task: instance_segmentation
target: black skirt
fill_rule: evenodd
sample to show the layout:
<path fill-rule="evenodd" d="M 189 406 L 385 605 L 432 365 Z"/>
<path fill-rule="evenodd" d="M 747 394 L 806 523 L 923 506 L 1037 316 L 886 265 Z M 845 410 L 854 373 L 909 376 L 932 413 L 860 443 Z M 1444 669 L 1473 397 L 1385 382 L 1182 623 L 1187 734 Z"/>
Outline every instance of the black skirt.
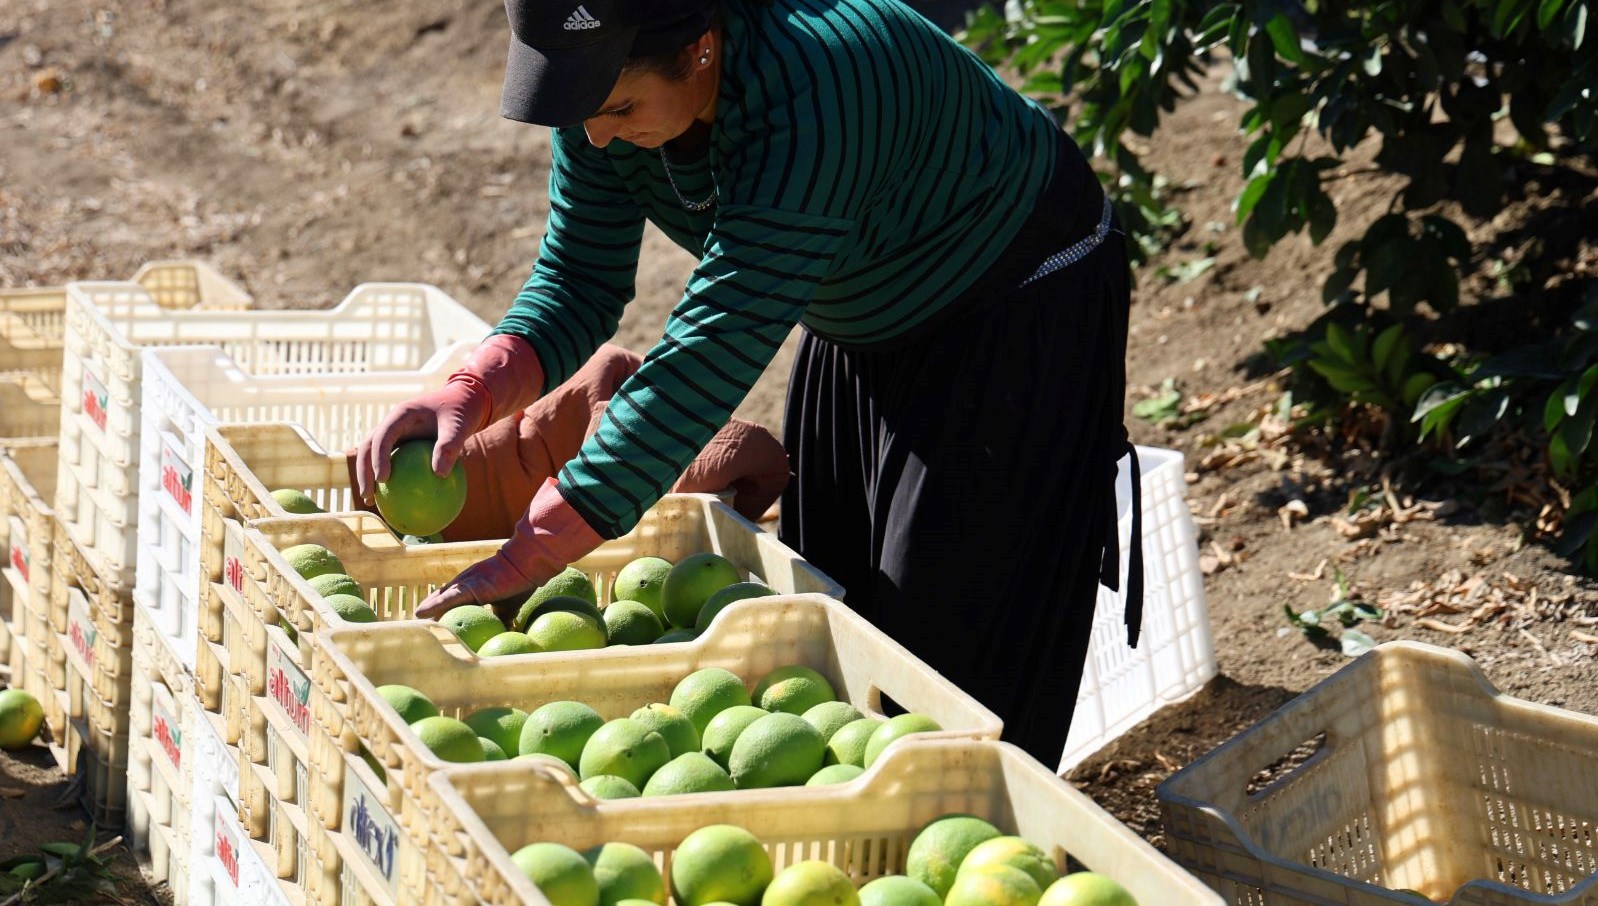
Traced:
<path fill-rule="evenodd" d="M 781 538 L 846 588 L 845 602 L 1004 719 L 1004 736 L 1053 769 L 1062 753 L 1086 655 L 1099 583 L 1115 586 L 1117 561 L 1115 463 L 1130 448 L 1122 421 L 1129 291 L 1128 263 L 1122 234 L 1114 228 L 1086 257 L 1036 280 L 1015 279 L 1014 261 L 999 283 L 983 279 L 979 296 L 892 348 L 845 348 L 805 331 L 788 389 L 783 438 L 796 472 L 782 501 Z M 1084 186 L 1071 210 L 1033 212 L 1064 236 L 1097 218 L 1103 200 L 1096 185 Z M 1013 246 L 1034 257 L 1041 247 L 1034 229 Z M 1139 605 L 1129 594 L 1128 620 L 1134 639 Z"/>

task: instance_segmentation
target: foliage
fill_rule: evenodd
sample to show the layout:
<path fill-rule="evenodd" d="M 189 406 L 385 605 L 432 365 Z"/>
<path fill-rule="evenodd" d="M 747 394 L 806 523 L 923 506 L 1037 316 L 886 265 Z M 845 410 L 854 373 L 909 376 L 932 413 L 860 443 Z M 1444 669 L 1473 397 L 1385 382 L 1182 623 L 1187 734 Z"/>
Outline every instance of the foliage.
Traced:
<path fill-rule="evenodd" d="M 73 904 L 116 900 L 116 891 L 113 872 L 95 850 L 95 827 L 91 824 L 82 843 L 58 842 L 41 844 L 38 853 L 21 855 L 0 863 L 0 903 L 41 904 Z"/>
<path fill-rule="evenodd" d="M 1252 139 L 1241 163 L 1245 183 L 1233 205 L 1247 251 L 1260 258 L 1288 235 L 1305 233 L 1317 245 L 1333 234 L 1339 214 L 1328 185 L 1347 175 L 1344 158 L 1352 147 L 1373 140 L 1379 169 L 1403 176 L 1381 217 L 1339 247 L 1322 296 L 1338 312 L 1294 351 L 1297 373 L 1328 391 L 1327 418 L 1351 407 L 1385 413 L 1389 437 L 1451 452 L 1480 449 L 1483 436 L 1519 419 L 1544 438 L 1550 471 L 1581 490 L 1570 497 L 1564 537 L 1598 570 L 1598 455 L 1590 439 L 1598 409 L 1598 357 L 1589 308 L 1577 317 L 1577 331 L 1490 360 L 1445 362 L 1414 347 L 1409 330 L 1418 312 L 1448 318 L 1459 303 L 1461 273 L 1476 265 L 1471 242 L 1447 210 L 1484 220 L 1502 209 L 1524 167 L 1589 152 L 1598 131 L 1598 38 L 1587 34 L 1598 0 L 1236 0 L 1020 0 L 1005 16 L 989 8 L 970 17 L 964 40 L 993 65 L 1020 73 L 1025 91 L 1052 106 L 1075 139 L 1100 165 L 1129 234 L 1148 229 L 1152 210 L 1169 231 L 1170 216 L 1137 152 L 1186 92 L 1193 92 L 1211 53 L 1226 52 L 1235 66 L 1234 90 L 1249 103 L 1238 125 Z"/>

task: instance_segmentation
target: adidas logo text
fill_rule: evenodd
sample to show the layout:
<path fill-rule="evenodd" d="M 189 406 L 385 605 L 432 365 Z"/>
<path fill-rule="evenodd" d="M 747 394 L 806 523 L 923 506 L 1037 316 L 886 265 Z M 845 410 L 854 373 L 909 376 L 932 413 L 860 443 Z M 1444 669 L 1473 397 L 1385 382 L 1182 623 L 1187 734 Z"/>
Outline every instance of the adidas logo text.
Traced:
<path fill-rule="evenodd" d="M 586 30 L 600 27 L 602 22 L 590 14 L 584 6 L 579 6 L 564 22 L 564 29 L 569 31 Z"/>

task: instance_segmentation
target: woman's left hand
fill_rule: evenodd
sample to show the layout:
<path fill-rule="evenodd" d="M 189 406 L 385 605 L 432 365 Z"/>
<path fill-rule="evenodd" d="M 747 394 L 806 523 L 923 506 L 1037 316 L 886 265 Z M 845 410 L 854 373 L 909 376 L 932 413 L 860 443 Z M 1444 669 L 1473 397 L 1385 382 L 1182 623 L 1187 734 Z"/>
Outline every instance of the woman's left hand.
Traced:
<path fill-rule="evenodd" d="M 421 602 L 416 611 L 418 618 L 436 618 L 459 606 L 470 604 L 489 606 L 510 604 L 512 617 L 526 595 L 599 546 L 604 541 L 564 499 L 554 478 L 549 478 L 535 495 L 526 514 L 517 524 L 512 536 L 495 555 L 468 568 Z M 508 615 L 499 613 L 502 622 Z"/>

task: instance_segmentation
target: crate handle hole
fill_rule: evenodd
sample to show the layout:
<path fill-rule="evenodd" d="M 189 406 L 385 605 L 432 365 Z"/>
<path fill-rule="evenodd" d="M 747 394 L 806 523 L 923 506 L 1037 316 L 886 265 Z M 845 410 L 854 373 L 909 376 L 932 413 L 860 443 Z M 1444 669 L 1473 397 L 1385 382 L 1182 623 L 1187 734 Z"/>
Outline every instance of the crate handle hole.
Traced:
<path fill-rule="evenodd" d="M 1251 797 L 1259 797 L 1301 772 L 1308 769 L 1323 756 L 1327 742 L 1327 733 L 1322 731 L 1299 743 L 1279 758 L 1263 767 L 1250 776 L 1245 786 L 1245 793 Z"/>

